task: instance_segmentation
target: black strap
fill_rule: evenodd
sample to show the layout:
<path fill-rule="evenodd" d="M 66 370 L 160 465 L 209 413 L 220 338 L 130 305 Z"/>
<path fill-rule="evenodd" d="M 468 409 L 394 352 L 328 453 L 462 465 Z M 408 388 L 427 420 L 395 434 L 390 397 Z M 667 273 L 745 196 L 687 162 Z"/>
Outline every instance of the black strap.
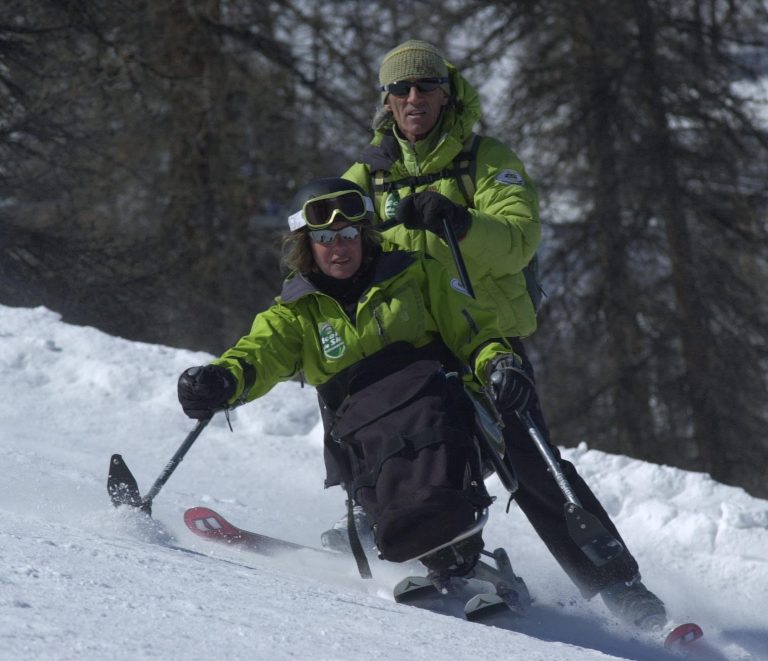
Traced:
<path fill-rule="evenodd" d="M 348 494 L 347 503 L 347 513 L 348 537 L 351 549 L 356 562 L 360 576 L 364 579 L 368 579 L 372 578 L 372 573 L 366 556 L 361 543 L 354 518 L 354 502 L 352 497 Z"/>
<path fill-rule="evenodd" d="M 453 178 L 457 183 L 468 208 L 472 208 L 474 204 L 475 179 L 477 162 L 477 153 L 480 141 L 479 136 L 473 133 L 466 142 L 462 151 L 457 154 L 448 168 L 443 169 L 439 172 L 406 177 L 395 181 L 388 180 L 388 170 L 371 168 L 370 180 L 374 196 L 407 187 L 414 193 L 419 186 L 427 185 L 443 179 Z"/>

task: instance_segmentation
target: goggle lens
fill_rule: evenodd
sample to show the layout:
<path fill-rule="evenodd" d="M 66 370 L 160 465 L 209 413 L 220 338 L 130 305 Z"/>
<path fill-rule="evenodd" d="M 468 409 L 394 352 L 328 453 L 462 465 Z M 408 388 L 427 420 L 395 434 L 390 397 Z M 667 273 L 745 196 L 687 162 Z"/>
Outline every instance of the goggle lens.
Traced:
<path fill-rule="evenodd" d="M 337 236 L 341 237 L 344 240 L 355 240 L 360 234 L 360 226 L 347 226 L 337 230 L 327 229 L 311 230 L 309 233 L 311 240 L 316 243 L 323 244 L 330 244 L 334 242 Z"/>
<path fill-rule="evenodd" d="M 403 97 L 408 95 L 413 86 L 421 93 L 429 92 L 433 91 L 442 85 L 448 83 L 448 78 L 423 78 L 415 81 L 410 81 L 406 80 L 393 82 L 381 88 L 381 91 L 385 91 L 397 97 Z"/>
<path fill-rule="evenodd" d="M 367 210 L 363 196 L 353 190 L 341 194 L 335 197 L 331 197 L 311 200 L 304 204 L 303 210 L 305 221 L 310 228 L 327 226 L 334 221 L 336 215 L 340 214 L 350 221 L 358 220 L 365 216 Z"/>

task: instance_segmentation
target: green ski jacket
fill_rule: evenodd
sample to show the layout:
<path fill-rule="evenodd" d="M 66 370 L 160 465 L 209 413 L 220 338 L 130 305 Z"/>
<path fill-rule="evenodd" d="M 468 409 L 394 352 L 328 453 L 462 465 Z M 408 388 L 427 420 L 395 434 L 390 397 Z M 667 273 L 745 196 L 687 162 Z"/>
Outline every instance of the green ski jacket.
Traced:
<path fill-rule="evenodd" d="M 519 158 L 498 140 L 473 134 L 471 129 L 481 116 L 479 95 L 453 66 L 448 65 L 455 100 L 444 108 L 437 125 L 425 139 L 412 144 L 400 137 L 391 120 L 375 132 L 372 142 L 363 153 L 360 162 L 355 163 L 341 176 L 362 186 L 374 200 L 378 222 L 392 220 L 400 199 L 417 192 L 433 190 L 470 209 L 472 221 L 469 231 L 461 243 L 461 249 L 474 290 L 480 301 L 496 310 L 497 324 L 505 337 L 525 337 L 536 330 L 536 314 L 522 271 L 532 259 L 540 241 L 540 226 L 537 193 Z M 422 251 L 439 260 L 454 274 L 456 269 L 449 247 L 438 236 L 423 230 L 410 230 L 398 225 L 382 233 L 393 248 Z"/>
<path fill-rule="evenodd" d="M 418 348 L 440 338 L 460 361 L 471 368 L 480 383 L 484 383 L 486 367 L 495 356 L 513 353 L 497 329 L 494 312 L 472 299 L 437 260 L 400 251 L 380 253 L 375 264 L 372 284 L 358 300 L 354 323 L 335 299 L 321 292 L 301 274 L 293 273 L 286 280 L 274 305 L 256 316 L 250 332 L 213 362 L 228 368 L 237 379 L 237 389 L 229 403 L 243 403 L 264 395 L 279 382 L 289 379 L 301 371 L 309 385 L 321 385 L 343 370 L 395 342 L 404 341 Z M 466 375 L 465 380 L 472 382 L 472 375 Z"/>

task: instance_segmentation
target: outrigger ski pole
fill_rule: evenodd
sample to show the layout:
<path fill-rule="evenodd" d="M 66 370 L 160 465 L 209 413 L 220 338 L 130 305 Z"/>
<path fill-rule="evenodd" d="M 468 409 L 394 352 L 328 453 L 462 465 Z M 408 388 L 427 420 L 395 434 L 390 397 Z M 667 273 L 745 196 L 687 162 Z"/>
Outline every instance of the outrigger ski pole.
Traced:
<path fill-rule="evenodd" d="M 563 472 L 559 463 L 533 421 L 530 414 L 526 412 L 518 416 L 548 466 L 549 470 L 566 499 L 564 507 L 565 517 L 570 536 L 593 564 L 599 567 L 606 564 L 623 552 L 624 547 L 616 538 L 611 535 L 594 515 L 584 509 Z"/>
<path fill-rule="evenodd" d="M 564 514 L 570 536 L 592 563 L 597 566 L 605 565 L 623 552 L 624 547 L 615 537 L 611 535 L 594 515 L 584 509 L 563 472 L 561 466 L 528 412 L 517 415 L 548 467 L 550 473 L 565 497 Z M 461 281 L 470 296 L 475 297 L 463 257 L 453 228 L 448 220 L 443 218 L 443 227 L 446 241 L 451 250 Z M 489 394 L 488 399 L 496 414 L 497 420 L 501 421 L 501 417 L 496 408 L 494 399 Z"/>
<path fill-rule="evenodd" d="M 110 461 L 107 485 L 107 489 L 113 505 L 117 507 L 127 505 L 140 510 L 151 516 L 151 508 L 153 499 L 170 477 L 200 434 L 213 417 L 200 419 L 170 460 L 147 494 L 142 497 L 136 480 L 120 454 L 113 454 Z"/>

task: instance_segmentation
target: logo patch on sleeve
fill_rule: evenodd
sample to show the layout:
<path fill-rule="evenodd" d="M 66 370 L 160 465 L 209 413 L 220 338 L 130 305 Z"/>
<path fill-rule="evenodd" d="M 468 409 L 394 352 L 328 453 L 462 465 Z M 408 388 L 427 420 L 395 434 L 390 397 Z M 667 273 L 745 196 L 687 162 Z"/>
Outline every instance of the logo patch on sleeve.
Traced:
<path fill-rule="evenodd" d="M 342 338 L 328 322 L 324 322 L 318 325 L 319 335 L 324 355 L 331 360 L 335 360 L 341 358 L 344 354 L 346 350 L 346 346 Z"/>
<path fill-rule="evenodd" d="M 498 174 L 495 179 L 500 183 L 507 185 L 524 185 L 524 180 L 521 174 L 514 170 L 509 169 L 505 169 Z"/>
<path fill-rule="evenodd" d="M 467 290 L 458 278 L 452 278 L 450 282 L 451 288 L 458 292 L 463 294 L 469 296 L 469 292 Z"/>

